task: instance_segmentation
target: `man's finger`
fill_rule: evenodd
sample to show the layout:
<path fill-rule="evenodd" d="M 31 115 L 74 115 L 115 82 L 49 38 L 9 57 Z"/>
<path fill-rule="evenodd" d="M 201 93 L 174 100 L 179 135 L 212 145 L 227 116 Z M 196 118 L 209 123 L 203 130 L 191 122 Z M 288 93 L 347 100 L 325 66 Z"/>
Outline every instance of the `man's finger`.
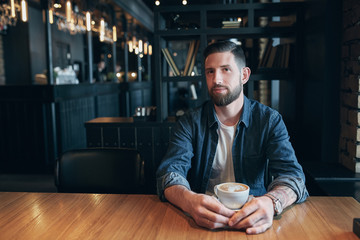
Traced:
<path fill-rule="evenodd" d="M 246 233 L 249 234 L 257 234 L 265 232 L 268 228 L 270 228 L 272 224 L 270 223 L 266 223 L 264 224 L 263 224 L 259 226 L 248 228 L 246 229 Z"/>
<path fill-rule="evenodd" d="M 245 218 L 255 212 L 258 208 L 258 206 L 254 204 L 246 204 L 248 205 L 244 205 L 244 207 L 237 212 L 231 217 L 229 222 L 229 226 L 233 226 L 237 224 Z"/>
<path fill-rule="evenodd" d="M 223 223 L 216 221 L 215 222 L 211 220 L 205 218 L 201 218 L 197 224 L 203 227 L 205 227 L 209 229 L 212 229 L 223 228 L 227 226 L 227 222 Z"/>
<path fill-rule="evenodd" d="M 206 207 L 210 210 L 214 212 L 224 216 L 228 218 L 232 217 L 235 213 L 235 211 L 228 208 L 224 206 L 221 202 L 214 198 L 212 198 L 211 201 L 210 201 L 206 203 Z"/>

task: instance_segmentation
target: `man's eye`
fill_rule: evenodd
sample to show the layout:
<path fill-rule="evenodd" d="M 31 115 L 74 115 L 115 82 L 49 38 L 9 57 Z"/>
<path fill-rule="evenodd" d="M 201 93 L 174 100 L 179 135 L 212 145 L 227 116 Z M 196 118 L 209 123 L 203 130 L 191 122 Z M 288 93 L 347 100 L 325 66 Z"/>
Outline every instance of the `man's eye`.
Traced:
<path fill-rule="evenodd" d="M 228 68 L 224 68 L 224 71 L 230 71 L 230 69 Z"/>

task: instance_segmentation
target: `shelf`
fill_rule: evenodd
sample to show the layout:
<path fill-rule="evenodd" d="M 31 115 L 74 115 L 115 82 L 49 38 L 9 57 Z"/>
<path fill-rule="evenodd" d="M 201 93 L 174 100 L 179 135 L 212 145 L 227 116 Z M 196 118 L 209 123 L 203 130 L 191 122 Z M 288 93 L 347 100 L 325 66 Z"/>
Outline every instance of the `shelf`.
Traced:
<path fill-rule="evenodd" d="M 164 77 L 161 79 L 165 82 L 191 82 L 202 81 L 203 79 L 203 77 L 201 76 L 177 76 L 175 77 Z"/>
<path fill-rule="evenodd" d="M 206 32 L 209 35 L 214 35 L 212 36 L 221 35 L 226 35 L 237 36 L 242 35 L 239 37 L 244 38 L 260 38 L 265 37 L 269 38 L 278 37 L 289 37 L 293 36 L 296 32 L 296 28 L 294 27 L 259 27 L 249 28 L 243 27 L 245 28 L 237 28 L 227 29 L 219 28 L 207 29 Z"/>
<path fill-rule="evenodd" d="M 250 80 L 254 81 L 261 80 L 290 80 L 294 79 L 294 75 L 292 71 L 289 69 L 266 69 L 262 68 L 264 69 L 259 69 L 255 72 L 251 74 L 250 79 Z"/>
<path fill-rule="evenodd" d="M 292 26 L 293 27 L 258 27 L 250 28 L 246 27 L 234 28 L 230 28 L 226 29 L 222 28 L 197 29 L 168 30 L 162 30 L 154 32 L 161 37 L 165 38 L 168 40 L 179 40 L 179 36 L 182 39 L 190 39 L 199 36 L 203 34 L 216 36 L 217 35 L 240 35 L 244 38 L 250 37 L 248 38 L 275 37 L 289 37 L 293 36 L 296 32 L 296 27 Z"/>
<path fill-rule="evenodd" d="M 126 91 L 131 91 L 145 89 L 151 89 L 152 87 L 152 82 L 148 81 L 144 81 L 140 82 L 139 81 L 136 81 L 132 82 L 125 82 L 121 83 L 121 90 Z"/>
<path fill-rule="evenodd" d="M 289 80 L 294 79 L 294 74 L 291 70 L 287 69 L 261 69 L 251 74 L 250 79 L 251 80 L 255 81 L 260 80 L 265 80 L 263 79 L 270 80 Z M 198 82 L 203 81 L 204 76 L 177 76 L 175 77 L 164 77 L 162 78 L 163 82 Z"/>
<path fill-rule="evenodd" d="M 180 101 L 188 104 L 188 108 L 195 107 L 209 98 L 206 89 L 206 81 L 205 76 L 169 76 L 169 65 L 162 56 L 161 49 L 167 47 L 171 53 L 174 49 L 174 58 L 179 58 L 176 64 L 179 69 L 183 69 L 183 63 L 181 51 L 186 51 L 187 41 L 196 39 L 200 41 L 197 63 L 197 69 L 203 70 L 203 59 L 200 54 L 209 43 L 215 40 L 226 40 L 232 38 L 236 39 L 241 43 L 247 59 L 247 64 L 252 70 L 249 87 L 249 92 L 255 92 L 260 80 L 272 81 L 277 80 L 293 82 L 298 82 L 302 72 L 298 72 L 302 54 L 299 50 L 297 44 L 303 30 L 303 17 L 304 2 L 283 2 L 281 3 L 256 3 L 234 4 L 215 4 L 184 6 L 160 6 L 155 9 L 155 38 L 160 39 L 157 47 L 158 61 L 161 61 L 156 70 L 156 77 L 159 82 L 157 87 L 160 94 L 156 97 L 159 104 L 157 119 L 161 122 L 180 108 L 176 105 Z M 195 105 L 183 91 L 188 91 L 190 83 L 199 84 L 196 86 L 198 98 Z M 236 21 L 241 19 L 241 23 L 235 28 L 224 28 L 235 26 L 231 23 L 224 21 Z M 296 102 L 296 95 L 289 96 L 285 93 L 281 93 L 283 98 L 293 97 L 290 102 Z M 274 48 L 278 46 L 286 46 L 291 43 L 290 48 Z M 270 40 L 274 47 L 267 44 Z M 186 29 L 180 29 L 179 26 L 185 26 Z M 264 65 L 269 68 L 257 68 Z M 287 112 L 287 104 L 285 104 L 284 108 Z M 280 94 L 278 89 L 274 94 Z M 176 22 L 172 22 L 175 15 Z M 290 118 L 294 117 L 290 111 Z"/>
<path fill-rule="evenodd" d="M 274 11 L 283 12 L 294 11 L 298 9 L 299 7 L 303 6 L 303 2 L 280 2 L 278 3 L 252 3 L 230 4 L 217 4 L 195 5 L 191 5 L 191 10 L 189 10 L 189 6 L 159 6 L 154 9 L 158 12 L 164 13 L 175 12 L 184 13 L 188 12 L 201 11 L 221 11 L 244 10 L 261 10 Z"/>

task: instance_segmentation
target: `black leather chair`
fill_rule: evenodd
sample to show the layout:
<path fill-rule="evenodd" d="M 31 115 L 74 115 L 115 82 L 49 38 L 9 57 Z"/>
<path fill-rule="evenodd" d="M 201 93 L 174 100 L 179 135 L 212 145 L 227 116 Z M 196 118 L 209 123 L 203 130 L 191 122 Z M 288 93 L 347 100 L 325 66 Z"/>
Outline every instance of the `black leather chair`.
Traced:
<path fill-rule="evenodd" d="M 107 149 L 82 149 L 72 150 L 65 152 L 56 160 L 55 175 L 55 182 L 58 192 L 85 193 L 141 193 L 145 190 L 143 188 L 144 164 L 138 151 L 134 149 L 117 148 Z"/>

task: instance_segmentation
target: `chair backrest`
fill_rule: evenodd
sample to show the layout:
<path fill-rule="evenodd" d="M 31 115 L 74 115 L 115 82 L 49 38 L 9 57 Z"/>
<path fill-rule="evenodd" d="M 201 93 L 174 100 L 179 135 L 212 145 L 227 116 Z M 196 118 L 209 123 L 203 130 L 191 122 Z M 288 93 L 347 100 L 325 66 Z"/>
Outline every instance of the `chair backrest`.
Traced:
<path fill-rule="evenodd" d="M 56 160 L 55 177 L 55 184 L 59 192 L 96 193 L 140 193 L 143 185 L 144 165 L 138 151 L 134 149 L 117 148 L 107 149 L 83 149 L 71 150 L 64 153 Z"/>

